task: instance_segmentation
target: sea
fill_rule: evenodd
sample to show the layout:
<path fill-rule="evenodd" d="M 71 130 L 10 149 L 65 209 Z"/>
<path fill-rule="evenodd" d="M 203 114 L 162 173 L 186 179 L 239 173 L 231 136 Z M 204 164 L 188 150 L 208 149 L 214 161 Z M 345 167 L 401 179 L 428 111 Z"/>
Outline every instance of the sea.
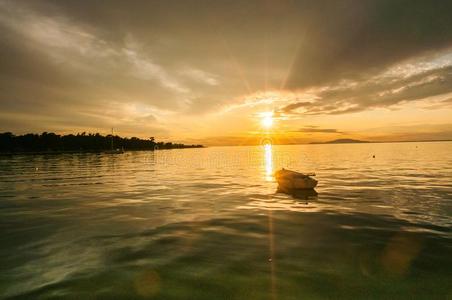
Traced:
<path fill-rule="evenodd" d="M 90 153 L 0 156 L 0 299 L 452 299 L 452 142 L 390 143 L 299 145 L 271 145 L 125 152 L 121 154 Z M 316 174 L 318 185 L 315 190 L 288 194 L 280 193 L 272 173 L 281 168 Z"/>

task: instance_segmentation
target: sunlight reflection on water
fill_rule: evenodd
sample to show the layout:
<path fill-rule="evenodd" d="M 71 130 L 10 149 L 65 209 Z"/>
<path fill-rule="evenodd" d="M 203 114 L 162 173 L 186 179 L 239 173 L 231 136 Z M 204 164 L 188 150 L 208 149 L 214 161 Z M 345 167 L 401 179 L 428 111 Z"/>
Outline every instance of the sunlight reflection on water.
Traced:
<path fill-rule="evenodd" d="M 271 144 L 267 144 L 262 147 L 264 147 L 265 159 L 265 177 L 267 181 L 272 181 L 273 179 L 273 161 L 272 150 L 272 146 Z"/>
<path fill-rule="evenodd" d="M 440 299 L 450 295 L 452 235 L 452 142 L 425 143 L 280 146 L 226 147 L 145 152 L 128 152 L 122 155 L 91 154 L 16 156 L 0 156 L 0 244 L 0 297 L 20 296 L 26 298 L 52 297 L 93 298 L 120 298 L 153 297 L 157 299 L 182 299 L 188 297 L 202 299 L 232 298 L 239 299 L 262 298 L 288 299 L 299 298 L 406 298 L 413 294 L 426 298 L 434 291 Z M 282 167 L 307 172 L 315 171 L 319 182 L 316 195 L 291 195 L 277 193 L 272 173 Z"/>

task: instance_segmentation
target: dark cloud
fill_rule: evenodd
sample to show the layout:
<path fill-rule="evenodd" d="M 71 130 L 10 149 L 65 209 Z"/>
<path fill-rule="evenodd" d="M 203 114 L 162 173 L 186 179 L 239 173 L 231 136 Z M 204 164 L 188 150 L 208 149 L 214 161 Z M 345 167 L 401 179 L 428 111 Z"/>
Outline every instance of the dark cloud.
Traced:
<path fill-rule="evenodd" d="M 290 88 L 300 88 L 335 82 L 342 79 L 366 79 L 368 75 L 377 74 L 388 66 L 403 60 L 452 46 L 452 19 L 449 14 L 452 9 L 452 2 L 436 0 L 431 1 L 415 0 L 382 0 L 368 1 L 344 0 L 346 1 L 316 1 L 307 6 L 305 2 L 299 4 L 301 10 L 305 12 L 304 18 L 306 31 L 302 38 L 299 52 L 287 85 Z"/>
<path fill-rule="evenodd" d="M 436 96 L 447 94 L 452 92 L 452 66 L 448 66 L 426 71 L 404 78 L 397 74 L 393 76 L 378 76 L 369 78 L 366 80 L 342 87 L 332 87 L 317 94 L 318 99 L 314 102 L 299 102 L 291 104 L 278 109 L 287 114 L 340 114 L 363 111 L 371 108 L 384 107 L 388 107 L 408 101 L 414 101 Z M 445 105 L 448 100 L 443 100 Z"/>
<path fill-rule="evenodd" d="M 304 108 L 312 106 L 315 103 L 311 102 L 302 101 L 300 102 L 292 103 L 281 108 L 280 111 L 284 112 L 285 113 L 289 113 L 293 111 L 298 109 L 299 108 L 306 107 Z"/>

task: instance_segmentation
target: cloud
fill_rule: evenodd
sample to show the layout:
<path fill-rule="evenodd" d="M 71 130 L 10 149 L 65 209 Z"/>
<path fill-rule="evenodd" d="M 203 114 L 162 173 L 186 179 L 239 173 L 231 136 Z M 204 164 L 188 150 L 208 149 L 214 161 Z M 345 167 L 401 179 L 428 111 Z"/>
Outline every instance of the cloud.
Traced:
<path fill-rule="evenodd" d="M 315 126 L 306 126 L 298 130 L 296 130 L 296 132 L 311 133 L 337 133 L 342 134 L 343 132 L 336 130 L 338 129 L 322 128 L 318 128 Z"/>
<path fill-rule="evenodd" d="M 306 116 L 339 115 L 381 108 L 395 109 L 398 105 L 412 101 L 422 102 L 428 112 L 450 106 L 447 95 L 452 92 L 452 22 L 450 1 L 397 0 L 289 1 L 205 1 L 201 0 L 132 2 L 114 0 L 103 2 L 38 0 L 25 2 L 5 0 L 0 2 L 0 80 L 0 124 L 14 124 L 9 128 L 26 128 L 18 120 L 32 129 L 50 126 L 74 126 L 100 128 L 122 125 L 132 132 L 134 121 L 136 133 L 142 130 L 141 119 L 150 114 L 163 125 L 184 119 L 185 123 L 170 129 L 187 128 L 209 114 L 218 117 L 232 116 L 230 110 L 241 109 L 247 113 L 244 119 L 259 109 L 273 110 L 281 122 Z M 15 123 L 10 120 L 13 115 L 19 116 Z"/>
<path fill-rule="evenodd" d="M 216 85 L 214 74 L 192 67 L 184 61 L 184 66 L 192 72 L 181 74 L 178 66 L 166 65 L 156 61 L 161 60 L 145 45 L 140 44 L 133 36 L 134 32 L 129 32 L 119 40 L 113 40 L 100 28 L 78 21 L 69 15 L 62 14 L 52 5 L 45 4 L 46 11 L 37 2 L 28 4 L 9 1 L 0 2 L 0 32 L 2 36 L 0 43 L 0 70 L 0 109 L 13 114 L 28 115 L 29 119 L 52 125 L 56 117 L 73 121 L 68 123 L 79 122 L 81 126 L 108 127 L 120 120 L 124 120 L 122 124 L 127 127 L 126 119 L 141 118 L 142 113 L 138 111 L 127 111 L 131 114 L 127 118 L 121 117 L 121 113 L 106 123 L 104 118 L 104 112 L 115 105 L 121 107 L 125 104 L 134 104 L 154 109 L 154 115 L 169 110 L 177 112 L 185 110 L 190 103 L 190 99 L 197 96 L 186 82 L 186 76 L 206 81 L 208 85 Z M 90 121 L 80 115 L 86 111 L 90 111 Z M 0 121 L 3 124 L 13 124 L 5 119 Z M 33 122 L 26 122 L 31 129 Z"/>
<path fill-rule="evenodd" d="M 424 100 L 430 97 L 448 94 L 452 92 L 452 60 L 449 65 L 439 66 L 435 69 L 429 69 L 416 72 L 405 72 L 409 65 L 395 66 L 394 68 L 361 81 L 349 81 L 319 89 L 316 93 L 316 100 L 312 102 L 301 101 L 292 103 L 288 105 L 280 107 L 279 110 L 287 114 L 302 114 L 309 115 L 332 114 L 341 114 L 364 111 L 369 109 L 385 107 L 390 108 L 404 102 Z"/>
<path fill-rule="evenodd" d="M 287 88 L 301 88 L 329 84 L 346 79 L 359 81 L 368 77 L 380 73 L 387 68 L 404 60 L 424 55 L 432 51 L 437 51 L 452 46 L 452 19 L 449 12 L 452 11 L 452 2 L 446 1 L 400 0 L 399 1 L 383 0 L 376 1 L 370 0 L 356 1 L 348 0 L 333 2 L 329 1 L 303 2 L 298 3 L 298 8 L 306 14 L 301 22 L 305 27 L 297 57 L 287 84 Z"/>
<path fill-rule="evenodd" d="M 305 107 L 305 108 L 310 106 L 314 104 L 313 102 L 307 102 L 301 101 L 303 102 L 298 102 L 287 105 L 281 108 L 281 111 L 285 113 L 289 113 L 300 108 Z"/>
<path fill-rule="evenodd" d="M 129 48 L 125 48 L 121 51 L 125 54 L 132 67 L 130 73 L 131 76 L 135 76 L 139 79 L 146 80 L 151 80 L 155 79 L 163 86 L 173 91 L 180 93 L 188 93 L 189 89 L 180 84 L 177 80 L 173 78 L 167 73 L 163 67 L 155 63 L 151 59 L 141 56 L 136 50 Z"/>
<path fill-rule="evenodd" d="M 188 67 L 180 71 L 181 74 L 191 79 L 208 85 L 215 86 L 219 85 L 219 80 L 218 82 L 217 76 L 214 75 L 199 69 L 192 68 Z"/>

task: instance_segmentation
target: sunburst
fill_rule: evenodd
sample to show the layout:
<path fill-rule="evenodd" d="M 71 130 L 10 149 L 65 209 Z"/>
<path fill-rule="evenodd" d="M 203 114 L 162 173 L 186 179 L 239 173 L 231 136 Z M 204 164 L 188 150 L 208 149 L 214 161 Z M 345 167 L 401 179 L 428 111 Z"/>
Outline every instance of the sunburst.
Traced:
<path fill-rule="evenodd" d="M 273 117 L 274 113 L 272 112 L 263 112 L 261 113 L 260 114 L 261 120 L 261 124 L 263 128 L 268 129 L 269 129 L 273 126 L 274 122 L 274 118 Z"/>

